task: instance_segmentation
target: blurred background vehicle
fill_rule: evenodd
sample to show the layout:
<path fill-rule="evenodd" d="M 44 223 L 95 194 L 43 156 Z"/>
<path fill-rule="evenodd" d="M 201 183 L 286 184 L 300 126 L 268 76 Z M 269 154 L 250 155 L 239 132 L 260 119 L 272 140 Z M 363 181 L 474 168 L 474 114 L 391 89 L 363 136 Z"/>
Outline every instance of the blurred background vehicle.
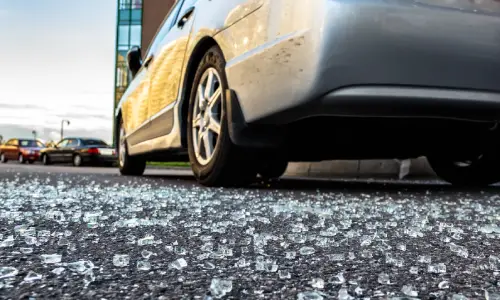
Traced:
<path fill-rule="evenodd" d="M 90 165 L 106 165 L 111 166 L 115 164 L 117 160 L 116 152 L 113 147 L 112 147 L 105 142 L 99 139 L 91 138 L 72 137 L 68 138 L 65 138 L 56 144 L 43 150 L 41 154 L 41 159 L 44 165 L 48 165 L 56 163 L 71 163 L 75 166 Z"/>
<path fill-rule="evenodd" d="M 9 160 L 17 160 L 21 163 L 25 163 L 27 162 L 31 164 L 38 160 L 39 158 L 40 151 L 46 147 L 41 141 L 33 139 L 22 139 L 14 138 L 9 140 L 4 144 L 0 145 L 0 162 L 5 163 Z"/>

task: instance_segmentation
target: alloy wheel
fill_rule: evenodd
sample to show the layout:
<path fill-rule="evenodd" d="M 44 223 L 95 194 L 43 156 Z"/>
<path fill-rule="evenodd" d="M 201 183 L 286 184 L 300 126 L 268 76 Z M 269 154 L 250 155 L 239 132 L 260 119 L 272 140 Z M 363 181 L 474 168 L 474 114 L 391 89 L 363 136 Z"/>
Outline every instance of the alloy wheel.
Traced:
<path fill-rule="evenodd" d="M 75 167 L 76 166 L 80 166 L 81 164 L 81 156 L 79 155 L 75 155 L 73 159 Z"/>
<path fill-rule="evenodd" d="M 207 165 L 213 157 L 218 144 L 221 128 L 223 105 L 223 93 L 220 76 L 215 68 L 208 68 L 203 74 L 197 89 L 193 112 L 192 129 L 192 134 L 194 150 L 197 161 L 202 165 Z"/>
<path fill-rule="evenodd" d="M 22 154 L 20 154 L 18 158 L 19 163 L 24 163 L 24 158 Z"/>

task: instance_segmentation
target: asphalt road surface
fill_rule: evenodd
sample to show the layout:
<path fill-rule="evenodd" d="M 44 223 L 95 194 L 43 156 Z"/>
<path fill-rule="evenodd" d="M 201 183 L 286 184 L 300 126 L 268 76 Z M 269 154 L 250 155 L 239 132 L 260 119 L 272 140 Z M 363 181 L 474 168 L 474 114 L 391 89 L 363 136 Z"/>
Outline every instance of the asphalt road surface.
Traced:
<path fill-rule="evenodd" d="M 270 185 L 258 184 L 247 189 L 212 189 L 200 187 L 186 171 L 149 170 L 146 177 L 122 177 L 113 169 L 19 165 L 14 164 L 0 165 L 0 299 L 11 299 L 279 299 L 500 299 L 500 188 L 468 191 L 433 182 L 384 182 L 310 181 L 287 179 Z"/>

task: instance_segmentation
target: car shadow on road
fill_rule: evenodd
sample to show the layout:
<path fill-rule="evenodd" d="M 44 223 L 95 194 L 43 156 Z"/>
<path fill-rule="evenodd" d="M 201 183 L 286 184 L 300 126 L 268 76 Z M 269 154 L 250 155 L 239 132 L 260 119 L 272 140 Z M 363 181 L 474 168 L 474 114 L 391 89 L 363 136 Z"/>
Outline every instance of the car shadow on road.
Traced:
<path fill-rule="evenodd" d="M 424 193 L 428 191 L 432 191 L 472 193 L 484 192 L 499 193 L 500 189 L 498 185 L 480 188 L 466 187 L 461 187 L 453 186 L 444 182 L 436 180 L 398 180 L 392 179 L 334 179 L 324 180 L 296 178 L 285 178 L 274 182 L 268 183 L 263 183 L 253 186 L 253 188 L 263 188 L 283 190 L 314 190 L 331 191 L 354 192 L 374 192 L 378 191 L 391 192 L 420 192 Z"/>
<path fill-rule="evenodd" d="M 305 190 L 309 191 L 313 190 L 330 191 L 355 192 L 374 192 L 378 191 L 391 192 L 421 192 L 434 191 L 472 193 L 482 192 L 495 193 L 500 193 L 500 185 L 481 188 L 463 187 L 458 187 L 436 180 L 414 180 L 410 179 L 406 180 L 384 179 L 324 179 L 302 178 L 287 177 L 274 181 L 268 182 L 258 181 L 244 189 L 263 190 Z M 178 182 L 191 183 L 196 183 L 195 178 L 191 175 L 183 175 L 177 174 L 173 175 L 159 174 L 149 174 L 144 176 L 151 179 L 174 180 Z"/>

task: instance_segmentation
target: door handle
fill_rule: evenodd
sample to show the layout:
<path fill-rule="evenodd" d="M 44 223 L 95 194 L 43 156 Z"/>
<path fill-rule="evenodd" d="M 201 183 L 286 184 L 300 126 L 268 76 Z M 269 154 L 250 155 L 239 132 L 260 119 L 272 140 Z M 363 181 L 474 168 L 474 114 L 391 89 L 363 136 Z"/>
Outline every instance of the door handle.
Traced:
<path fill-rule="evenodd" d="M 143 64 L 145 68 L 148 68 L 152 61 L 154 57 L 154 55 L 149 55 L 151 56 L 147 57 Z"/>
<path fill-rule="evenodd" d="M 195 9 L 194 5 L 185 11 L 183 15 L 178 22 L 177 25 L 180 28 L 182 28 L 192 15 Z"/>

